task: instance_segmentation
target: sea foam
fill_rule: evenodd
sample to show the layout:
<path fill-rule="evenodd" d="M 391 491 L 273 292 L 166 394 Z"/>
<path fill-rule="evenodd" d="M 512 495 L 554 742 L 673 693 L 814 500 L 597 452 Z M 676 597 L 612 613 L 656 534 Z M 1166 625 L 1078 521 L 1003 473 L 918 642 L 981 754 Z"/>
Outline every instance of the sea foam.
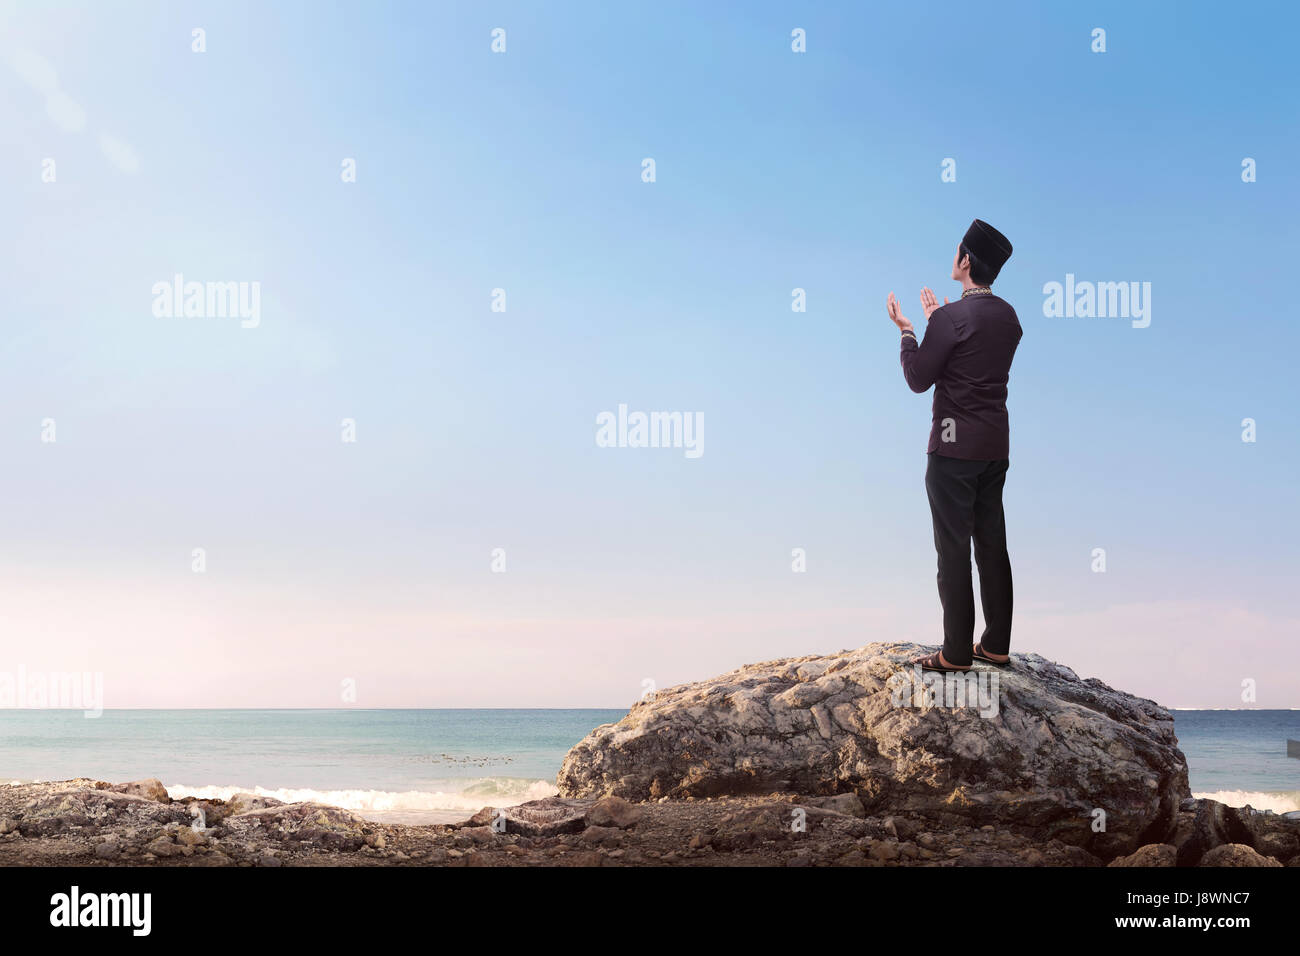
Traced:
<path fill-rule="evenodd" d="M 363 814 L 417 811 L 477 811 L 485 805 L 508 806 L 556 795 L 557 789 L 550 781 L 513 778 L 486 778 L 466 781 L 463 789 L 458 791 L 428 790 L 388 791 L 360 789 L 344 789 L 330 790 L 175 784 L 165 787 L 172 800 L 186 797 L 227 800 L 236 793 L 250 793 L 279 800 L 286 803 L 314 802 L 342 808 Z"/>
<path fill-rule="evenodd" d="M 1272 810 L 1277 813 L 1300 810 L 1300 791 L 1266 792 L 1231 790 L 1223 790 L 1211 792 L 1194 792 L 1193 797 L 1213 800 L 1229 806 L 1238 807 L 1250 806 L 1257 810 Z"/>

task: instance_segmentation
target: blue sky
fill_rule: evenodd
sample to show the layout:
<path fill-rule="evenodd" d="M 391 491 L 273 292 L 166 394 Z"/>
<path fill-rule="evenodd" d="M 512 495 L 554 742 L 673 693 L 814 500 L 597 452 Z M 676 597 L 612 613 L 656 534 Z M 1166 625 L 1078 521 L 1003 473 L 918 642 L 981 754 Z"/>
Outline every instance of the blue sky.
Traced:
<path fill-rule="evenodd" d="M 758 660 L 894 640 L 940 641 L 924 469 L 930 399 L 905 388 L 884 300 L 892 289 L 920 328 L 919 288 L 956 295 L 947 275 L 956 241 L 977 215 L 1007 233 L 1017 250 L 996 284 L 1025 327 L 1010 384 L 1012 447 L 1006 506 L 1019 609 L 1012 643 L 1171 706 L 1240 706 L 1241 680 L 1258 681 L 1258 706 L 1300 706 L 1299 617 L 1288 599 L 1300 565 L 1295 373 L 1296 91 L 1289 46 L 1300 17 L 1283 3 L 1232 15 L 1207 4 L 653 4 L 18 4 L 0 5 L 5 321 L 0 338 L 0 439 L 4 444 L 0 658 L 32 668 L 104 671 L 107 706 L 334 706 L 344 677 L 367 706 L 624 706 L 649 676 L 661 687 Z M 261 324 L 153 316 L 150 287 L 180 272 L 190 279 L 260 282 Z M 595 416 L 618 407 L 702 413 L 705 453 L 596 447 Z M 1152 324 L 1136 330 L 1123 318 L 1045 318 L 1042 286 L 1065 278 L 1152 283 Z M 45 62 L 85 120 L 61 124 L 19 63 Z M 102 149 L 104 135 L 128 147 L 131 163 Z M 807 549 L 808 573 L 790 572 L 794 547 Z M 490 572 L 491 549 L 506 549 L 507 573 Z M 1242 158 L 1257 160 L 1258 182 L 1241 182 Z M 357 442 L 340 442 L 341 419 L 356 419 Z M 1107 30 L 1107 53 L 1090 52 L 1093 28 Z M 190 571 L 194 547 L 207 549 L 207 573 Z M 1107 573 L 1091 572 L 1093 548 L 1107 549 Z M 807 31 L 807 53 L 790 52 L 793 28 Z M 357 182 L 340 181 L 343 158 L 357 159 Z M 1257 419 L 1258 441 L 1240 441 L 1244 417 Z M 44 418 L 57 421 L 57 443 L 39 441 Z M 807 290 L 807 312 L 790 311 L 793 288 Z M 206 53 L 191 52 L 192 28 L 206 30 Z M 506 53 L 489 49 L 494 27 L 506 29 Z M 939 181 L 946 157 L 956 159 L 957 182 Z M 655 158 L 657 181 L 641 182 L 643 158 Z M 489 309 L 496 287 L 507 291 L 506 313 Z"/>

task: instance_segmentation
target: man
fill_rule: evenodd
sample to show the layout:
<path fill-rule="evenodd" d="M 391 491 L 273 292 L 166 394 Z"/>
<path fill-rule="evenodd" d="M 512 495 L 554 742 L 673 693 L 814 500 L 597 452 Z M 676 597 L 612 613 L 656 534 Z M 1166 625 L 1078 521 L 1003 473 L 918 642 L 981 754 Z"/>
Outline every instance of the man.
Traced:
<path fill-rule="evenodd" d="M 955 255 L 951 276 L 963 286 L 960 300 L 939 306 L 930 288 L 921 290 L 922 307 L 928 326 L 920 344 L 892 291 L 887 300 L 888 315 L 902 332 L 901 363 L 908 386 L 918 394 L 935 386 L 926 478 L 938 563 L 938 586 L 943 612 L 944 643 L 941 651 L 915 660 L 923 669 L 942 672 L 969 671 L 974 659 L 998 666 L 1008 665 L 1013 597 L 1010 561 L 1007 553 L 1002 493 L 1009 462 L 1009 429 L 1006 403 L 1009 372 L 1022 331 L 1013 306 L 992 293 L 991 286 L 1013 250 L 1005 235 L 978 219 L 971 224 Z M 972 537 L 986 627 L 979 642 L 973 645 L 974 607 L 970 561 Z"/>

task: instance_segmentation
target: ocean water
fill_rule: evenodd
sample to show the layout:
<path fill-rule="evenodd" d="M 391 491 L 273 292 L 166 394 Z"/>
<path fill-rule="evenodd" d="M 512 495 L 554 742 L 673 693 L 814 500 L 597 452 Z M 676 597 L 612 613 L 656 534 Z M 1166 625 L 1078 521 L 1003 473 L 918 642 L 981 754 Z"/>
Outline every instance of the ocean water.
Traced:
<path fill-rule="evenodd" d="M 435 823 L 462 820 L 486 805 L 509 805 L 556 794 L 555 779 L 565 753 L 595 727 L 622 719 L 627 710 L 560 709 L 316 710 L 185 710 L 107 710 L 92 720 L 72 710 L 0 710 L 0 782 L 92 777 L 116 782 L 147 777 L 160 778 L 173 798 L 189 795 L 223 798 L 238 791 L 250 791 L 288 801 L 313 800 L 350 809 L 367 818 L 388 822 Z"/>
<path fill-rule="evenodd" d="M 1300 810 L 1300 758 L 1289 758 L 1286 753 L 1286 739 L 1300 740 L 1300 710 L 1173 710 L 1179 745 L 1188 759 L 1190 785 L 1194 796 L 1211 798 L 1232 806 L 1250 805 L 1257 809 L 1281 812 Z"/>
<path fill-rule="evenodd" d="M 314 800 L 351 809 L 368 818 L 390 822 L 435 823 L 463 819 L 485 805 L 508 805 L 555 794 L 555 777 L 566 752 L 596 726 L 620 720 L 626 710 L 556 709 L 376 710 L 117 710 L 89 720 L 79 710 L 0 710 L 0 782 L 92 777 L 116 782 L 149 777 L 160 778 L 173 796 L 225 797 L 243 789 L 288 801 Z M 1231 804 L 1283 811 L 1300 809 L 1300 759 L 1286 757 L 1286 738 L 1300 739 L 1300 711 L 1177 711 L 1174 715 L 1180 745 L 1188 759 L 1192 792 Z"/>

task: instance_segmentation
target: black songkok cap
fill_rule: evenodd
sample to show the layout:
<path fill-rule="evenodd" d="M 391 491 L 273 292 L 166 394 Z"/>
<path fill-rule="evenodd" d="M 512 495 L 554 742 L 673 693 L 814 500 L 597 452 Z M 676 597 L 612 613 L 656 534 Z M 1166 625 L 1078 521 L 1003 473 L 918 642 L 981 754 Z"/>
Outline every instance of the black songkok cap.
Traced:
<path fill-rule="evenodd" d="M 1010 242 L 1001 232 L 982 220 L 975 219 L 967 231 L 962 243 L 972 255 L 990 268 L 996 275 L 1012 254 L 1013 248 Z"/>

